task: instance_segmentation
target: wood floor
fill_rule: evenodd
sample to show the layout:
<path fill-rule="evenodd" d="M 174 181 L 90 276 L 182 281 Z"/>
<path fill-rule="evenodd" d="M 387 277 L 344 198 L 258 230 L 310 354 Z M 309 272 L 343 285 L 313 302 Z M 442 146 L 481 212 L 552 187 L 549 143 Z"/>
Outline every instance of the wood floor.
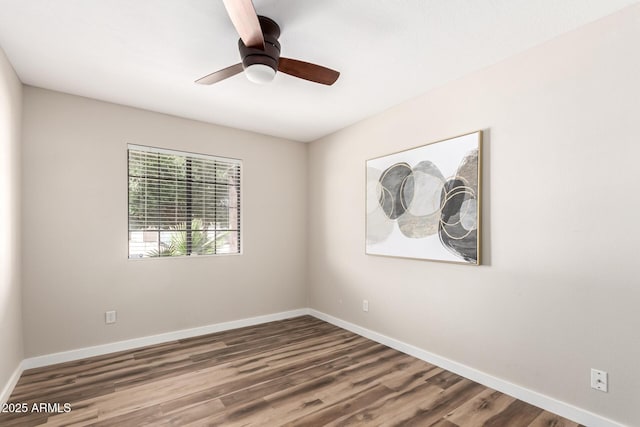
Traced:
<path fill-rule="evenodd" d="M 312 317 L 305 316 L 285 320 L 25 371 L 21 377 L 9 401 L 29 405 L 47 403 L 53 412 L 0 413 L 0 426 L 143 426 L 315 426 L 382 425 L 452 427 L 490 426 L 527 427 L 577 427 L 574 423 L 464 378 Z M 71 410 L 65 413 L 64 403 L 70 404 Z"/>

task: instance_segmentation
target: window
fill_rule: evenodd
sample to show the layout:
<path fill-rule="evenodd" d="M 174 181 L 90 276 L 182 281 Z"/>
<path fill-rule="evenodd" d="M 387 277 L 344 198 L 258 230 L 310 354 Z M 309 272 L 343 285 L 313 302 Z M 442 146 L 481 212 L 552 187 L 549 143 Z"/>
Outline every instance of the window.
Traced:
<path fill-rule="evenodd" d="M 164 257 L 227 254 L 240 254 L 240 194 L 241 160 L 232 159 L 139 146 L 128 145 L 128 214 L 129 258 Z"/>

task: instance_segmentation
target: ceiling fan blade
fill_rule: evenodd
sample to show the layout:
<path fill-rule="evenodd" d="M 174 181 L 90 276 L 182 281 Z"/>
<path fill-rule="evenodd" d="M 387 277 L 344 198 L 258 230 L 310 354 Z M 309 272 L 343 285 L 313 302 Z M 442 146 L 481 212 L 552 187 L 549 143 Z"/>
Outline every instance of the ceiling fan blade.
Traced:
<path fill-rule="evenodd" d="M 233 76 L 242 72 L 243 68 L 242 63 L 239 63 L 220 70 L 210 74 L 195 81 L 195 83 L 206 85 L 212 84 Z"/>
<path fill-rule="evenodd" d="M 232 22 L 244 44 L 248 47 L 259 48 L 264 49 L 264 39 L 261 27 L 255 9 L 251 0 L 223 0 L 226 9 Z"/>
<path fill-rule="evenodd" d="M 326 85 L 332 85 L 338 78 L 340 74 L 339 72 L 322 66 L 294 59 L 280 57 L 279 61 L 278 70 L 281 72 L 303 79 Z"/>

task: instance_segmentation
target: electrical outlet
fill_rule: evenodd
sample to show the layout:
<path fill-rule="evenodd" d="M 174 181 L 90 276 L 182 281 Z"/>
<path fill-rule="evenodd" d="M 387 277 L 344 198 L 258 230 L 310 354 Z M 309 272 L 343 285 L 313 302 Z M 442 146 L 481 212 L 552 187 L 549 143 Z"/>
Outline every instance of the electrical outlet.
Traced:
<path fill-rule="evenodd" d="M 591 368 L 591 388 L 604 392 L 608 392 L 608 376 L 607 372 Z"/>
<path fill-rule="evenodd" d="M 368 300 L 364 299 L 362 302 L 362 309 L 364 312 L 368 312 L 369 310 L 369 304 Z"/>
<path fill-rule="evenodd" d="M 111 324 L 116 323 L 117 318 L 116 316 L 116 312 L 115 310 L 113 311 L 109 311 L 105 312 L 105 323 L 107 324 Z"/>

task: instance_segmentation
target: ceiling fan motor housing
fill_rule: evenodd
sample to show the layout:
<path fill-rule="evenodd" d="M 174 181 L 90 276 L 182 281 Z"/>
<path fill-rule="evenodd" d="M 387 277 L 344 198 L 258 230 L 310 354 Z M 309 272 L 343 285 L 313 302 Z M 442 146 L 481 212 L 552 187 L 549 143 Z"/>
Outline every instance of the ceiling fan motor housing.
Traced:
<path fill-rule="evenodd" d="M 217 71 L 198 79 L 196 83 L 208 85 L 219 82 L 242 72 L 250 82 L 258 84 L 265 84 L 273 81 L 278 72 L 312 82 L 330 86 L 338 79 L 340 72 L 316 64 L 280 56 L 280 44 L 278 40 L 281 34 L 279 25 L 271 19 L 263 16 L 256 15 L 252 0 L 223 0 L 233 24 L 240 35 L 238 43 L 241 62 Z"/>
<path fill-rule="evenodd" d="M 274 21 L 269 18 L 262 16 L 258 16 L 264 38 L 264 50 L 260 47 L 247 47 L 241 39 L 238 41 L 239 49 L 244 69 L 252 65 L 262 64 L 270 67 L 277 72 L 280 55 L 280 44 L 278 41 L 280 34 L 280 28 Z"/>

